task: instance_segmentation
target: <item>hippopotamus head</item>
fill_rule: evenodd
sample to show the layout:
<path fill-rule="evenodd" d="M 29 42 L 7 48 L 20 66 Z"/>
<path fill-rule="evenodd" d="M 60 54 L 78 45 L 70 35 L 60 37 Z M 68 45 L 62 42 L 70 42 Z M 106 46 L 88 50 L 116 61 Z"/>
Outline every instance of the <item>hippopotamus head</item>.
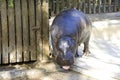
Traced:
<path fill-rule="evenodd" d="M 68 37 L 63 37 L 59 39 L 57 43 L 57 52 L 56 61 L 58 65 L 61 65 L 59 66 L 65 69 L 69 69 L 70 67 L 74 62 L 75 51 L 76 47 L 75 49 L 76 44 L 75 46 L 75 42 L 72 38 Z"/>

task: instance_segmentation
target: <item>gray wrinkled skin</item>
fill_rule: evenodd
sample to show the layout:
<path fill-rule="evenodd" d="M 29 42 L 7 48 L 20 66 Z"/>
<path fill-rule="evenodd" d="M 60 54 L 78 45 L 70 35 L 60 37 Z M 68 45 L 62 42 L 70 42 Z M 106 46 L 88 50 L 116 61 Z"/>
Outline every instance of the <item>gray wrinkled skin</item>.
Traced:
<path fill-rule="evenodd" d="M 50 43 L 52 44 L 50 44 L 52 48 L 52 55 L 53 55 L 55 59 L 55 63 L 56 61 L 58 65 L 63 66 L 71 66 L 74 62 L 75 55 L 76 56 L 78 56 L 78 52 L 77 51 L 79 45 L 80 47 L 81 43 L 84 43 L 84 49 L 83 51 L 84 55 L 88 55 L 90 53 L 89 48 L 89 42 L 91 31 L 91 23 L 89 19 L 81 12 L 75 9 L 68 9 L 70 10 L 66 10 L 57 15 L 54 20 L 50 29 Z"/>

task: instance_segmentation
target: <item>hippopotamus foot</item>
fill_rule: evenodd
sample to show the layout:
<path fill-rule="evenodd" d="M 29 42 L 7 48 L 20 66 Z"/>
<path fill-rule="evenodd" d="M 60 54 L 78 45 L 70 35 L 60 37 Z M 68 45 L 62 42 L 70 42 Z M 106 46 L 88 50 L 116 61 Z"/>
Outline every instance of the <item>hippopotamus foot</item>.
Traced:
<path fill-rule="evenodd" d="M 88 56 L 86 55 L 90 55 L 89 46 L 89 41 L 86 41 L 84 44 L 84 46 L 83 55 Z"/>
<path fill-rule="evenodd" d="M 53 57 L 52 53 L 49 53 L 49 58 L 52 58 Z"/>
<path fill-rule="evenodd" d="M 51 51 L 49 54 L 49 58 L 54 58 L 55 57 L 53 53 Z"/>
<path fill-rule="evenodd" d="M 75 57 L 79 57 L 81 55 L 78 54 L 78 50 L 75 55 Z"/>
<path fill-rule="evenodd" d="M 88 56 L 86 55 L 90 55 L 90 53 L 89 49 L 85 49 L 84 51 L 83 49 L 83 55 Z"/>

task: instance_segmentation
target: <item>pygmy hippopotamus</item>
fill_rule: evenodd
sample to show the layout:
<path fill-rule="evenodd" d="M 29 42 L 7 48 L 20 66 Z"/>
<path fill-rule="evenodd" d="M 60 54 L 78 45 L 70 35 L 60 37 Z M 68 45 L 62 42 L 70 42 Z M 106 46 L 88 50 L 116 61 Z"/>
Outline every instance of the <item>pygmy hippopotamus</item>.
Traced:
<path fill-rule="evenodd" d="M 74 62 L 75 55 L 76 56 L 78 56 L 78 45 L 79 47 L 81 43 L 84 43 L 84 47 L 83 54 L 87 55 L 88 54 L 90 53 L 89 48 L 89 42 L 91 31 L 91 23 L 89 19 L 85 15 L 85 14 L 80 11 L 79 11 L 75 9 L 67 9 L 69 10 L 65 10 L 61 12 L 61 13 L 57 15 L 53 21 L 53 22 L 50 28 L 50 40 L 52 51 L 52 55 L 54 56 L 55 60 L 55 62 L 59 65 L 64 69 L 69 69 Z"/>

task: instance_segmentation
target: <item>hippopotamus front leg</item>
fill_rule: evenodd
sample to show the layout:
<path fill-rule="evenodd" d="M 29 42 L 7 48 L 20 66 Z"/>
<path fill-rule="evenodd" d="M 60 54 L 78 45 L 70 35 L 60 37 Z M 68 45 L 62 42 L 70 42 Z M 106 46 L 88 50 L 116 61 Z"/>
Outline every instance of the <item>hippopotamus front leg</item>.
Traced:
<path fill-rule="evenodd" d="M 75 57 L 79 57 L 80 56 L 78 52 L 78 48 L 77 46 Z"/>

